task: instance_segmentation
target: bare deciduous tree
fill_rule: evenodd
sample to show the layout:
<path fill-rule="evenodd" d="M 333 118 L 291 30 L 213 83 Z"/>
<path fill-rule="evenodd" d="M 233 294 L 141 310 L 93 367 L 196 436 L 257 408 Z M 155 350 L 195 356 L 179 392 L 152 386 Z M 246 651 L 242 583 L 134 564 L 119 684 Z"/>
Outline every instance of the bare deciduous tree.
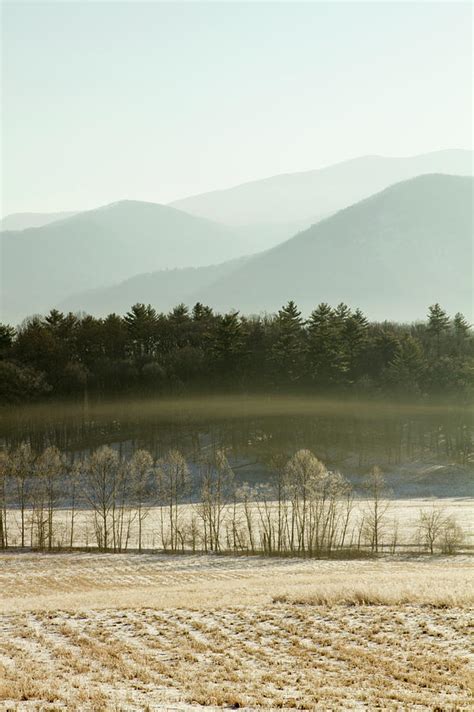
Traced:
<path fill-rule="evenodd" d="M 8 548 L 8 523 L 7 519 L 8 501 L 8 481 L 10 469 L 10 461 L 9 453 L 3 450 L 0 454 L 0 549 Z"/>
<path fill-rule="evenodd" d="M 22 443 L 17 449 L 12 452 L 9 459 L 10 467 L 10 472 L 14 485 L 16 499 L 16 503 L 20 512 L 20 528 L 21 546 L 24 547 L 26 540 L 26 516 L 30 495 L 31 478 L 33 474 L 36 457 L 28 443 Z"/>
<path fill-rule="evenodd" d="M 382 540 L 383 529 L 385 522 L 390 502 L 388 498 L 389 492 L 382 470 L 378 466 L 374 466 L 364 481 L 364 488 L 367 498 L 365 518 L 364 518 L 366 535 L 373 552 L 378 553 Z"/>
<path fill-rule="evenodd" d="M 220 538 L 224 512 L 227 504 L 232 499 L 234 488 L 234 473 L 223 450 L 219 449 L 209 456 L 202 459 L 200 465 L 200 502 L 195 509 L 202 520 L 204 532 L 204 543 L 205 549 L 220 551 Z"/>
<path fill-rule="evenodd" d="M 178 547 L 178 540 L 182 540 L 182 532 L 180 532 L 180 514 L 179 505 L 189 493 L 191 481 L 189 467 L 182 453 L 177 450 L 171 450 L 166 457 L 158 462 L 156 472 L 159 498 L 161 505 L 161 527 L 163 548 L 167 548 L 168 542 L 172 551 L 176 551 Z M 163 505 L 167 509 L 169 530 L 165 530 Z"/>
<path fill-rule="evenodd" d="M 46 525 L 44 535 L 45 541 L 39 545 L 42 546 L 47 542 L 48 549 L 51 549 L 53 545 L 54 527 L 54 513 L 60 492 L 60 477 L 64 473 L 65 467 L 64 459 L 59 450 L 55 447 L 47 447 L 38 457 L 35 464 L 36 478 L 41 495 L 41 505 L 44 501 L 46 512 Z"/>
<path fill-rule="evenodd" d="M 138 527 L 138 551 L 142 552 L 142 535 L 143 523 L 149 513 L 150 507 L 150 476 L 153 466 L 153 459 L 148 451 L 141 449 L 135 452 L 130 461 L 128 466 L 131 482 L 132 499 L 137 511 Z"/>
<path fill-rule="evenodd" d="M 454 516 L 449 516 L 444 519 L 441 535 L 441 542 L 442 552 L 446 554 L 455 554 L 464 540 L 464 533 L 462 529 L 459 525 Z"/>
<path fill-rule="evenodd" d="M 121 468 L 117 452 L 107 446 L 95 450 L 91 457 L 84 460 L 83 480 L 84 495 L 94 512 L 96 538 L 99 548 L 107 550 L 111 543 L 111 537 L 113 537 L 114 527 L 113 511 L 116 505 L 118 486 Z"/>
<path fill-rule="evenodd" d="M 428 509 L 424 509 L 420 510 L 418 524 L 418 533 L 422 544 L 433 554 L 435 545 L 441 534 L 445 523 L 445 514 L 443 509 L 432 505 L 432 507 Z"/>

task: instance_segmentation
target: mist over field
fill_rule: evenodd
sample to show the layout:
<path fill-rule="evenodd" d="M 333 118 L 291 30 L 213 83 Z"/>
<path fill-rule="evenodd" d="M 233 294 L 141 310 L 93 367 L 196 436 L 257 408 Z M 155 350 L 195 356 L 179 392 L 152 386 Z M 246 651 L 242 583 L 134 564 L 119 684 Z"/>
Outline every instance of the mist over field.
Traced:
<path fill-rule="evenodd" d="M 474 604 L 474 312 L 473 271 L 474 199 L 472 6 L 467 3 L 285 2 L 4 2 L 2 5 L 2 188 L 0 198 L 0 709 L 93 712 L 176 710 L 417 710 L 425 712 L 472 709 L 474 694 L 469 634 Z"/>

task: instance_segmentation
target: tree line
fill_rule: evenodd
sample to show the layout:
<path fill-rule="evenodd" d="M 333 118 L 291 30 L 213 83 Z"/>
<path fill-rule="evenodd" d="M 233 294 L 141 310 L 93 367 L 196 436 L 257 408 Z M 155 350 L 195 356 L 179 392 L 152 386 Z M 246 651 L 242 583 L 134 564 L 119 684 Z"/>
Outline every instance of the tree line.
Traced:
<path fill-rule="evenodd" d="M 271 463 L 271 479 L 265 484 L 238 486 L 224 449 L 214 449 L 191 463 L 176 449 L 155 461 L 147 450 L 137 449 L 130 458 L 123 458 L 110 446 L 102 446 L 89 455 L 70 460 L 54 446 L 35 453 L 29 444 L 23 443 L 13 450 L 0 452 L 0 548 L 19 546 L 47 550 L 93 546 L 103 551 L 122 552 L 131 549 L 144 550 L 146 524 L 153 532 L 154 547 L 173 552 L 181 551 L 226 552 L 269 555 L 326 556 L 345 551 L 394 552 L 408 543 L 401 541 L 398 522 L 390 516 L 390 494 L 381 470 L 374 466 L 363 481 L 361 498 L 357 498 L 351 484 L 337 471 L 331 471 L 308 449 L 300 449 L 290 456 L 275 455 Z M 414 544 L 428 552 L 454 553 L 463 541 L 463 532 L 452 516 L 446 516 L 441 508 L 425 507 L 420 511 Z"/>
<path fill-rule="evenodd" d="M 340 303 L 336 308 L 322 302 L 305 320 L 294 302 L 290 301 L 274 315 L 244 316 L 236 312 L 220 314 L 198 302 L 190 311 L 183 303 L 167 314 L 157 312 L 151 305 L 135 304 L 125 316 L 112 314 L 102 318 L 53 310 L 45 317 L 29 317 L 17 328 L 0 324 L 0 402 L 17 403 L 54 397 L 82 397 L 86 394 L 109 395 L 129 393 L 164 394 L 275 392 L 388 394 L 414 397 L 445 396 L 469 400 L 474 390 L 474 341 L 469 323 L 460 312 L 451 319 L 439 304 L 432 305 L 424 322 L 405 324 L 390 322 L 369 322 L 361 311 Z"/>

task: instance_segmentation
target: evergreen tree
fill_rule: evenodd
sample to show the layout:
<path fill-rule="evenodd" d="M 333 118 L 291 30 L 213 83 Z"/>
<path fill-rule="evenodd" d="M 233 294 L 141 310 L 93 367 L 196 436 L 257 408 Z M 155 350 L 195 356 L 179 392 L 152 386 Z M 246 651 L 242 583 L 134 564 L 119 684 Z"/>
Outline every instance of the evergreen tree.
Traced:
<path fill-rule="evenodd" d="M 305 350 L 303 323 L 300 312 L 293 301 L 289 301 L 278 313 L 276 327 L 277 335 L 272 350 L 271 357 L 275 382 L 280 386 L 292 385 L 302 378 L 304 372 Z"/>
<path fill-rule="evenodd" d="M 217 376 L 220 381 L 228 385 L 235 383 L 242 368 L 244 338 L 241 320 L 238 312 L 230 312 L 219 318 L 216 325 L 211 341 L 212 370 Z"/>
<path fill-rule="evenodd" d="M 206 306 L 199 302 L 194 305 L 192 312 L 192 320 L 197 321 L 209 320 L 213 316 L 213 312 L 212 307 Z"/>
<path fill-rule="evenodd" d="M 12 348 L 14 341 L 16 333 L 15 329 L 11 326 L 6 324 L 0 324 L 0 359 L 4 358 L 8 358 Z"/>
<path fill-rule="evenodd" d="M 343 342 L 347 359 L 348 371 L 349 377 L 353 382 L 359 374 L 359 360 L 363 352 L 367 342 L 368 332 L 368 321 L 361 311 L 358 309 L 353 313 L 348 314 L 344 321 L 343 332 Z"/>
<path fill-rule="evenodd" d="M 138 363 L 142 365 L 149 357 L 153 356 L 157 337 L 156 329 L 158 321 L 157 313 L 151 305 L 135 304 L 124 318 L 128 333 L 132 353 Z"/>
<path fill-rule="evenodd" d="M 168 320 L 170 336 L 173 346 L 180 348 L 189 345 L 191 336 L 191 319 L 188 307 L 181 303 L 171 311 L 168 317 Z"/>
<path fill-rule="evenodd" d="M 309 374 L 311 381 L 323 388 L 342 382 L 347 370 L 347 361 L 343 348 L 339 323 L 334 311 L 327 303 L 321 303 L 311 314 L 307 324 L 307 354 Z"/>
<path fill-rule="evenodd" d="M 467 321 L 462 313 L 459 312 L 454 315 L 453 321 L 453 329 L 454 333 L 457 352 L 458 354 L 462 354 L 464 351 L 464 347 L 466 339 L 468 338 L 471 327 Z"/>
<path fill-rule="evenodd" d="M 378 379 L 383 371 L 395 358 L 401 351 L 400 339 L 397 335 L 383 327 L 370 341 L 366 362 L 367 371 L 369 376 L 374 379 Z"/>
<path fill-rule="evenodd" d="M 421 385 L 425 367 L 425 362 L 422 349 L 419 342 L 407 334 L 400 342 L 400 349 L 395 356 L 383 374 L 383 380 L 390 390 L 406 395 L 415 395 L 421 393 Z"/>
<path fill-rule="evenodd" d="M 103 349 L 103 353 L 109 358 L 115 360 L 120 360 L 125 359 L 127 352 L 127 347 L 133 338 L 133 328 L 129 329 L 126 320 L 115 314 L 109 314 L 104 320 L 101 325 L 101 329 Z"/>
<path fill-rule="evenodd" d="M 446 312 L 442 309 L 438 303 L 437 303 L 429 307 L 428 320 L 428 332 L 434 336 L 436 340 L 436 351 L 438 359 L 440 355 L 440 338 L 443 332 L 447 330 L 449 326 L 450 320 Z"/>

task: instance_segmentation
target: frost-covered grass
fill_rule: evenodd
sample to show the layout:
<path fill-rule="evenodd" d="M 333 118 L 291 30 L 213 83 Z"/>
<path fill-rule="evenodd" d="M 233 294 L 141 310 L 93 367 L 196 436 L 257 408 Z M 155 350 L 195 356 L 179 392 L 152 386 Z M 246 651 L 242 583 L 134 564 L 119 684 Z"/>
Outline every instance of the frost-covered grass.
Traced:
<path fill-rule="evenodd" d="M 390 499 L 381 527 L 382 550 L 390 550 L 396 529 L 397 547 L 402 549 L 416 545 L 418 524 L 421 510 L 439 509 L 444 517 L 452 517 L 462 529 L 464 536 L 462 547 L 472 547 L 474 543 L 474 500 L 468 497 L 462 498 L 423 498 Z M 142 524 L 142 548 L 146 550 L 162 549 L 163 545 L 163 536 L 169 540 L 168 508 L 163 508 L 163 518 L 160 507 L 150 507 Z M 74 547 L 95 547 L 97 543 L 95 536 L 94 513 L 89 509 L 78 509 L 74 515 Z M 242 504 L 233 505 L 229 504 L 223 511 L 221 530 L 221 546 L 225 549 L 227 532 L 232 531 L 234 520 L 243 533 L 243 540 L 246 540 L 247 519 Z M 370 500 L 356 499 L 350 515 L 345 544 L 355 547 L 359 537 L 359 529 L 361 520 L 370 508 Z M 68 547 L 70 539 L 71 513 L 70 509 L 58 509 L 54 514 L 54 542 L 56 546 Z M 196 521 L 197 530 L 202 531 L 202 522 L 197 513 L 197 506 L 190 504 L 183 504 L 178 507 L 178 520 L 180 528 L 188 533 L 192 522 Z M 10 509 L 7 516 L 10 546 L 20 545 L 20 510 Z M 126 521 L 130 518 L 130 534 L 127 544 L 128 549 L 138 548 L 138 521 L 135 513 L 131 511 L 124 516 Z M 259 542 L 258 530 L 261 530 L 260 514 L 263 510 L 263 504 L 250 503 L 249 508 L 257 546 Z M 26 515 L 27 527 L 26 543 L 30 541 L 31 512 Z M 276 520 L 277 514 L 277 504 L 269 502 L 269 508 Z M 203 546 L 201 538 L 198 534 L 195 544 L 198 550 Z M 186 548 L 191 548 L 189 533 Z"/>
<path fill-rule="evenodd" d="M 419 557 L 415 559 L 388 557 L 374 561 L 324 561 L 252 557 L 140 555 L 7 553 L 0 555 L 0 709 L 137 710 L 235 707 L 276 709 L 281 708 L 330 710 L 371 709 L 467 710 L 473 702 L 469 688 L 469 634 L 472 630 L 474 572 L 469 557 Z"/>

